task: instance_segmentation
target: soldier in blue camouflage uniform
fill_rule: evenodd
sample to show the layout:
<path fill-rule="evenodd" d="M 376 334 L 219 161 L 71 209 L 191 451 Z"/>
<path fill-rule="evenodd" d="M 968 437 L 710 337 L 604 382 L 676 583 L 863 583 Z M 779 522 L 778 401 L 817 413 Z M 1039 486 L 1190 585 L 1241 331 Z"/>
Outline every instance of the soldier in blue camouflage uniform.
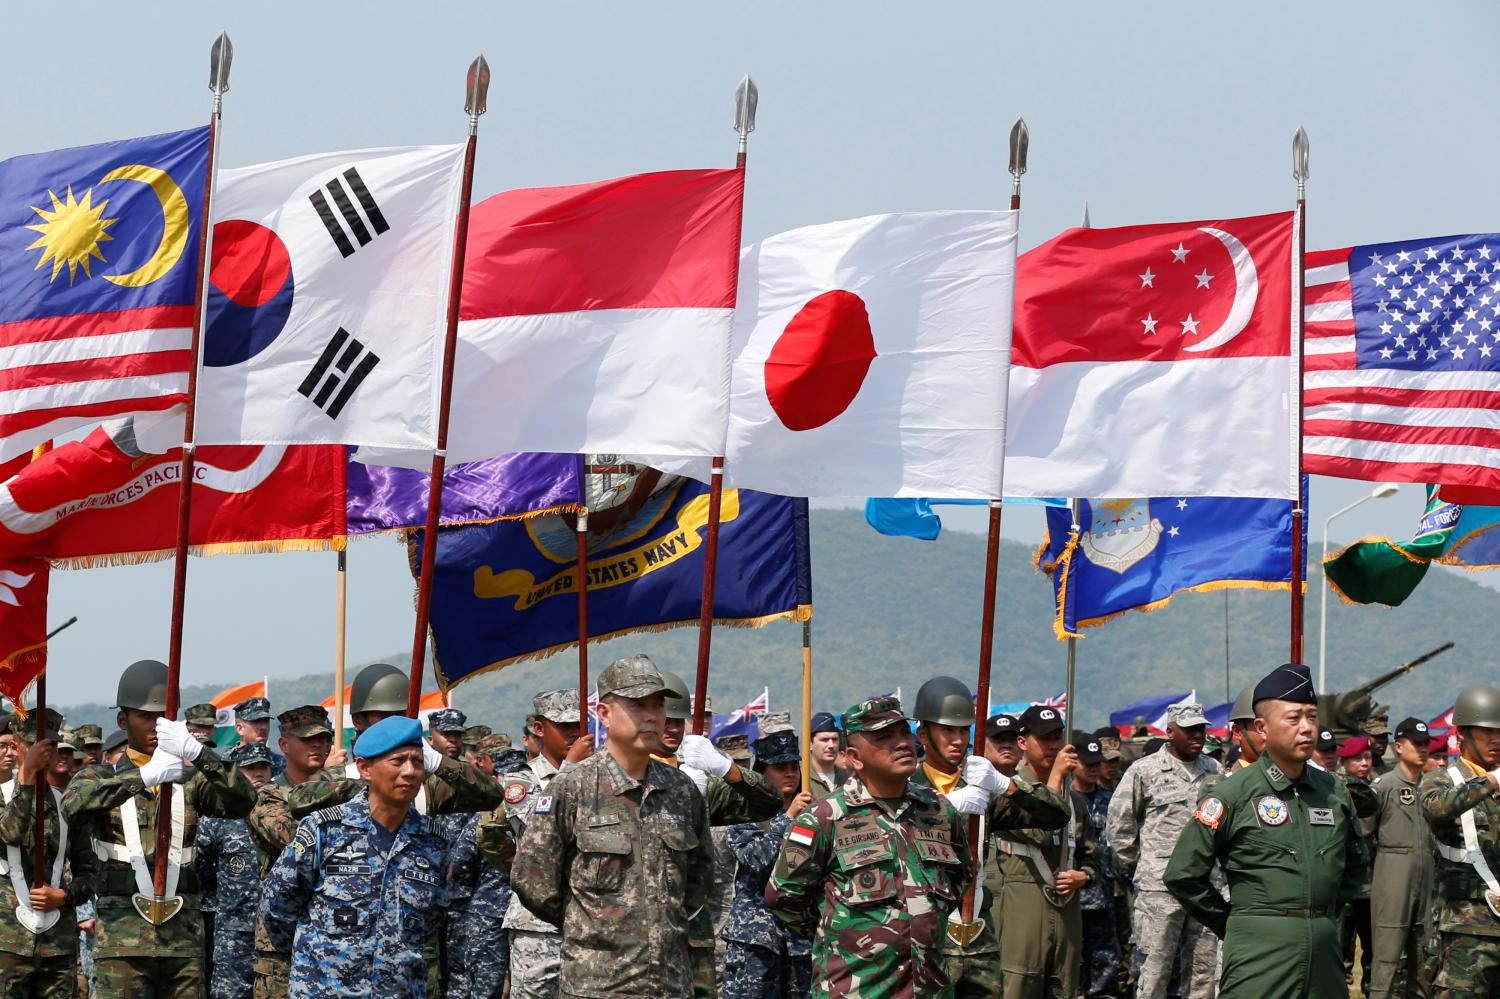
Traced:
<path fill-rule="evenodd" d="M 726 829 L 726 841 L 736 863 L 734 896 L 728 919 L 719 935 L 726 941 L 723 999 L 773 999 L 809 996 L 811 985 L 811 940 L 798 934 L 772 915 L 764 900 L 765 889 L 784 838 L 794 818 L 814 801 L 812 792 L 801 792 L 799 743 L 793 732 L 783 731 L 763 737 L 754 744 L 755 770 L 783 795 L 784 810 L 766 823 L 741 823 Z"/>
<path fill-rule="evenodd" d="M 255 848 L 246 819 L 205 818 L 198 827 L 195 866 L 205 894 L 211 894 L 215 902 L 209 994 L 213 999 L 248 999 L 252 993 L 255 923 L 260 891 L 260 875 Z M 271 753 L 264 744 L 252 743 L 236 747 L 229 757 L 257 789 L 271 780 Z"/>
<path fill-rule="evenodd" d="M 1113 792 L 1102 784 L 1104 756 L 1100 742 L 1095 738 L 1077 733 L 1073 739 L 1080 765 L 1073 775 L 1074 789 L 1088 805 L 1088 820 L 1099 840 L 1099 877 L 1090 881 L 1079 893 L 1082 920 L 1083 968 L 1081 982 L 1086 999 L 1103 999 L 1116 994 L 1122 962 L 1115 919 L 1113 858 L 1107 835 L 1108 814 Z"/>
<path fill-rule="evenodd" d="M 450 905 L 448 914 L 446 955 L 448 977 L 444 994 L 455 999 L 500 999 L 509 966 L 509 937 L 502 924 L 512 895 L 508 870 L 498 868 L 479 851 L 477 832 L 480 816 L 477 812 L 454 816 L 463 821 L 452 847 L 449 874 Z M 490 774 L 494 773 L 493 754 L 508 750 L 509 739 L 501 735 L 485 735 L 474 746 L 469 759 Z M 520 766 L 525 766 L 525 755 L 518 752 Z"/>
<path fill-rule="evenodd" d="M 365 729 L 353 749 L 366 790 L 346 804 L 321 810 L 301 821 L 289 847 L 274 864 L 265 882 L 260 911 L 268 937 L 277 950 L 292 952 L 289 999 L 341 999 L 348 996 L 429 996 L 424 948 L 445 900 L 445 877 L 450 858 L 449 845 L 432 821 L 412 805 L 426 775 L 421 727 L 415 719 L 391 716 Z"/>
<path fill-rule="evenodd" d="M 428 742 L 444 759 L 469 761 L 463 749 L 463 737 L 468 726 L 466 713 L 456 708 L 449 707 L 430 712 L 427 719 L 429 733 Z M 430 987 L 441 994 L 457 995 L 450 985 L 452 958 L 449 949 L 450 912 L 444 910 L 437 913 L 437 933 L 438 957 L 435 968 L 429 967 Z M 436 817 L 436 825 L 450 843 L 458 843 L 472 813 L 450 813 Z M 467 892 L 460 896 L 453 894 L 455 888 L 450 885 L 450 901 L 467 902 Z M 431 977 L 433 971 L 437 971 L 437 979 L 434 983 Z"/>
<path fill-rule="evenodd" d="M 253 743 L 268 744 L 271 717 L 269 700 L 264 697 L 252 697 L 234 705 L 235 725 L 241 745 Z M 285 758 L 271 750 L 272 762 L 272 777 L 279 777 L 285 770 Z"/>

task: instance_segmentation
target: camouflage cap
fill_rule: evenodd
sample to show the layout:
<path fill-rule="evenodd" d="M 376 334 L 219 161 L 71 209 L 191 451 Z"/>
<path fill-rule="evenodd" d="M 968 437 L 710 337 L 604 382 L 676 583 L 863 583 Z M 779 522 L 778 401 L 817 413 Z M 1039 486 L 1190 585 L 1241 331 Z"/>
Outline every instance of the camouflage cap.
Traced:
<path fill-rule="evenodd" d="M 449 707 L 433 711 L 428 716 L 428 730 L 446 733 L 457 732 L 462 733 L 467 727 L 467 717 L 464 712 L 456 708 Z"/>
<path fill-rule="evenodd" d="M 59 750 L 70 750 L 78 753 L 83 751 L 83 744 L 75 729 L 63 724 L 58 733 L 57 746 Z"/>
<path fill-rule="evenodd" d="M 534 697 L 533 704 L 535 716 L 559 724 L 580 722 L 579 696 L 576 689 L 569 688 L 541 692 Z"/>
<path fill-rule="evenodd" d="M 237 721 L 251 721 L 268 720 L 270 716 L 270 701 L 264 697 L 250 697 L 234 705 L 235 716 Z"/>
<path fill-rule="evenodd" d="M 733 734 L 720 737 L 714 744 L 719 749 L 739 764 L 749 764 L 752 758 L 747 734 Z"/>
<path fill-rule="evenodd" d="M 755 757 L 755 765 L 757 769 L 769 765 L 795 762 L 800 761 L 801 757 L 797 735 L 788 727 L 766 735 L 756 740 L 752 747 Z"/>
<path fill-rule="evenodd" d="M 1364 721 L 1361 727 L 1363 733 L 1370 736 L 1389 735 L 1391 731 L 1389 723 L 1388 708 L 1384 713 L 1373 714 Z"/>
<path fill-rule="evenodd" d="M 680 698 L 680 694 L 671 690 L 659 667 L 647 655 L 641 654 L 619 659 L 609 665 L 600 675 L 596 683 L 597 694 L 601 698 L 612 695 L 633 699 L 643 698 L 660 692 L 669 698 Z"/>
<path fill-rule="evenodd" d="M 90 746 L 101 745 L 103 741 L 103 734 L 101 726 L 93 724 L 84 724 L 76 727 L 74 731 L 84 747 Z"/>
<path fill-rule="evenodd" d="M 7 730 L 28 742 L 35 741 L 37 728 L 36 713 L 34 711 L 23 720 L 19 715 L 11 715 Z M 58 712 L 49 708 L 45 711 L 46 717 L 44 732 L 47 739 L 57 741 L 65 718 Z"/>
<path fill-rule="evenodd" d="M 892 695 L 882 695 L 867 699 L 846 709 L 842 717 L 844 732 L 849 735 L 862 732 L 874 732 L 899 724 L 907 723 L 909 719 L 905 716 L 899 699 Z"/>
<path fill-rule="evenodd" d="M 1201 703 L 1188 699 L 1179 702 L 1170 704 L 1167 709 L 1168 722 L 1184 729 L 1201 725 L 1207 725 L 1209 721 Z"/>
<path fill-rule="evenodd" d="M 296 738 L 310 738 L 322 735 L 332 735 L 333 731 L 327 710 L 321 706 L 308 704 L 291 708 L 280 713 L 277 718 L 281 733 Z"/>
<path fill-rule="evenodd" d="M 500 751 L 492 755 L 492 758 L 497 774 L 511 774 L 530 767 L 527 755 L 524 751 L 512 748 Z"/>
<path fill-rule="evenodd" d="M 183 711 L 182 720 L 188 725 L 202 725 L 217 726 L 217 709 L 211 703 L 199 703 L 188 707 Z"/>
<path fill-rule="evenodd" d="M 470 747 L 477 754 L 493 758 L 496 754 L 512 748 L 509 737 L 503 733 L 497 733 L 484 736 Z"/>
<path fill-rule="evenodd" d="M 782 732 L 795 732 L 790 712 L 766 712 L 761 717 L 758 724 L 758 729 L 761 737 L 767 736 Z"/>
<path fill-rule="evenodd" d="M 269 747 L 262 743 L 248 743 L 237 746 L 230 752 L 229 757 L 231 762 L 241 767 L 258 764 L 273 765 L 273 756 Z"/>
<path fill-rule="evenodd" d="M 488 725 L 476 724 L 465 728 L 462 738 L 462 744 L 466 747 L 475 747 L 483 739 L 491 735 L 493 731 Z"/>

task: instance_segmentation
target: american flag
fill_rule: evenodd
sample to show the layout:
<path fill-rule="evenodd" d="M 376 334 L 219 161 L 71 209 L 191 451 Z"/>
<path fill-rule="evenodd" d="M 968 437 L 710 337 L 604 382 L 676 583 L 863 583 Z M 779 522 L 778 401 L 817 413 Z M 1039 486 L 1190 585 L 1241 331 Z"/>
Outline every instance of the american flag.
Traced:
<path fill-rule="evenodd" d="M 1500 234 L 1478 234 L 1362 246 L 1308 254 L 1305 297 L 1304 458 L 1306 472 L 1355 479 L 1500 487 L 1500 258 Z"/>

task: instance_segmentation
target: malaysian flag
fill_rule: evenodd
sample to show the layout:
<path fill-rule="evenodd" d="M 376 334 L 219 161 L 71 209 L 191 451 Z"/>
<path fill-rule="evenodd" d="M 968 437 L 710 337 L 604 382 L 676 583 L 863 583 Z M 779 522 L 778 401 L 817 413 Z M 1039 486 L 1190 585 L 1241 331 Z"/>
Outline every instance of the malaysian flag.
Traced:
<path fill-rule="evenodd" d="M 1500 234 L 1478 234 L 1362 246 L 1307 254 L 1305 301 L 1304 450 L 1306 472 L 1361 480 L 1464 484 L 1490 489 L 1500 487 L 1500 260 Z"/>

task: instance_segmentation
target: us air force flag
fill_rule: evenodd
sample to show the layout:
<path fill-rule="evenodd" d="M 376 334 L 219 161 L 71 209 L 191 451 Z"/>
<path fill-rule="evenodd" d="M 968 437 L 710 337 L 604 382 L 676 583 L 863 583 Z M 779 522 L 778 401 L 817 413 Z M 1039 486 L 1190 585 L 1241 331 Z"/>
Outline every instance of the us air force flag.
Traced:
<path fill-rule="evenodd" d="M 524 659 L 541 658 L 575 646 L 578 634 L 576 537 L 572 517 L 549 514 L 527 519 L 441 529 L 438 546 L 431 627 L 437 676 L 443 688 L 473 675 Z M 634 632 L 698 623 L 708 507 L 708 487 L 688 479 L 643 477 L 620 491 L 617 505 L 591 509 L 589 522 L 588 603 L 590 637 L 597 640 Z M 810 615 L 810 573 L 805 546 L 806 506 L 801 500 L 726 488 L 722 497 L 715 612 L 717 624 L 758 626 L 775 619 Z M 420 546 L 421 532 L 413 532 L 411 545 Z"/>
<path fill-rule="evenodd" d="M 336 443 L 425 450 L 434 448 L 436 396 L 464 149 L 463 145 L 362 150 L 316 155 L 223 172 L 214 203 L 216 217 L 198 412 L 198 440 L 203 443 Z"/>
<path fill-rule="evenodd" d="M 1048 536 L 1039 552 L 1038 566 L 1052 577 L 1057 606 L 1055 629 L 1060 639 L 1075 634 L 1078 628 L 1098 625 L 1129 610 L 1154 611 L 1185 591 L 1235 588 L 1288 589 L 1291 583 L 1291 502 L 1283 500 L 1171 497 L 1167 498 L 1081 500 L 1078 535 L 1073 537 L 1069 509 L 1047 509 Z"/>

